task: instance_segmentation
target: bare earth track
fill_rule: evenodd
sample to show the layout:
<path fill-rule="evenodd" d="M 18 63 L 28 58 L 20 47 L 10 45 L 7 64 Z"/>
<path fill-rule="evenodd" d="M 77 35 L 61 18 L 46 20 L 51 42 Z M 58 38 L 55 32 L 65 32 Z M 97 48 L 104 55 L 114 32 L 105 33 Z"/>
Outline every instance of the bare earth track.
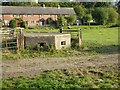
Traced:
<path fill-rule="evenodd" d="M 21 60 L 8 60 L 2 61 L 2 67 L 3 73 L 2 71 L 3 78 L 16 77 L 25 75 L 23 76 L 29 76 L 31 77 L 42 72 L 46 70 L 65 69 L 72 68 L 72 69 L 77 68 L 83 68 L 94 67 L 95 69 L 99 69 L 101 67 L 107 66 L 108 70 L 110 70 L 113 65 L 117 66 L 118 64 L 118 54 L 106 54 L 102 55 L 87 56 L 71 57 L 67 57 L 53 58 L 55 57 L 51 58 L 37 58 Z"/>

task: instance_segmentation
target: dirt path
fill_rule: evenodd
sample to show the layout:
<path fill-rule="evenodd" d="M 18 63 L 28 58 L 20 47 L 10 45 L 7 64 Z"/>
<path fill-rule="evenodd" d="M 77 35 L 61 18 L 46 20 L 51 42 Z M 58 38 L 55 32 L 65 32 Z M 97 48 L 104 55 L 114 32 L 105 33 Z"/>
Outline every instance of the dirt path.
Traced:
<path fill-rule="evenodd" d="M 96 69 L 102 66 L 106 66 L 105 65 L 112 67 L 110 66 L 117 65 L 118 63 L 118 54 L 111 54 L 107 55 L 102 55 L 88 56 L 72 57 L 51 58 L 37 58 L 22 60 L 10 60 L 2 61 L 2 67 L 3 73 L 2 71 L 3 78 L 13 77 L 22 76 L 22 75 L 27 76 L 32 76 L 40 73 L 45 70 L 63 69 L 68 68 L 75 68 L 82 67 L 80 68 L 91 67 L 95 67 Z"/>

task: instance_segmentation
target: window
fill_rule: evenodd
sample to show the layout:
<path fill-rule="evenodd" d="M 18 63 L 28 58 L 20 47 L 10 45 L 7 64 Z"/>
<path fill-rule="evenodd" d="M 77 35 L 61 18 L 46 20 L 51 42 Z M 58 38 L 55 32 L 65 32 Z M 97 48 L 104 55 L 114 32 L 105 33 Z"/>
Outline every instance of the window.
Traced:
<path fill-rule="evenodd" d="M 25 22 L 28 26 L 28 21 L 26 21 Z"/>
<path fill-rule="evenodd" d="M 66 45 L 66 41 L 61 41 L 61 45 Z"/>
<path fill-rule="evenodd" d="M 34 22 L 35 21 L 31 21 L 32 25 Z"/>
<path fill-rule="evenodd" d="M 46 44 L 44 41 L 43 43 L 39 43 L 40 47 L 44 47 Z"/>
<path fill-rule="evenodd" d="M 39 22 L 40 21 L 36 21 L 37 25 Z"/>

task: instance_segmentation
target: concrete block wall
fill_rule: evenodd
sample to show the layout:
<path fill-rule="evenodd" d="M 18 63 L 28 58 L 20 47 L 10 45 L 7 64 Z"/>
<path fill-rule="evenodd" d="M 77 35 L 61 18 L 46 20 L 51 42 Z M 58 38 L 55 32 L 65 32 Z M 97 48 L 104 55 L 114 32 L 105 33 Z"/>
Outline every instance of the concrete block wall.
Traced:
<path fill-rule="evenodd" d="M 63 48 L 67 48 L 71 46 L 71 35 L 69 34 L 58 34 L 60 33 L 56 34 L 52 33 L 54 34 L 49 34 L 45 33 L 47 34 L 42 33 L 44 34 L 40 33 L 35 33 L 33 34 L 26 34 L 24 37 L 25 46 L 27 46 L 31 48 L 35 48 L 38 44 L 39 45 L 46 43 L 44 44 L 49 45 L 55 46 L 53 47 L 58 50 Z"/>

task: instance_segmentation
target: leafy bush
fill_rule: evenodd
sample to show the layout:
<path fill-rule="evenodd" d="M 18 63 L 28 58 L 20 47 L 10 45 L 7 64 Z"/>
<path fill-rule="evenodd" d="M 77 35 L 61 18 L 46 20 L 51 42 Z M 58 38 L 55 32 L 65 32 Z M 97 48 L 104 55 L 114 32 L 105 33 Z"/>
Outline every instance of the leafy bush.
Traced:
<path fill-rule="evenodd" d="M 25 24 L 24 20 L 22 23 L 21 21 L 21 27 L 25 28 L 26 29 L 29 27 Z"/>
<path fill-rule="evenodd" d="M 49 18 L 46 20 L 47 24 L 51 25 L 53 22 L 52 18 Z"/>
<path fill-rule="evenodd" d="M 17 21 L 14 19 L 9 22 L 9 26 L 10 28 L 14 28 L 17 27 Z"/>
<path fill-rule="evenodd" d="M 18 21 L 16 22 L 20 22 L 16 24 L 20 24 L 20 27 L 27 28 L 28 28 L 28 27 L 25 22 L 22 18 L 16 18 L 14 19 Z"/>

